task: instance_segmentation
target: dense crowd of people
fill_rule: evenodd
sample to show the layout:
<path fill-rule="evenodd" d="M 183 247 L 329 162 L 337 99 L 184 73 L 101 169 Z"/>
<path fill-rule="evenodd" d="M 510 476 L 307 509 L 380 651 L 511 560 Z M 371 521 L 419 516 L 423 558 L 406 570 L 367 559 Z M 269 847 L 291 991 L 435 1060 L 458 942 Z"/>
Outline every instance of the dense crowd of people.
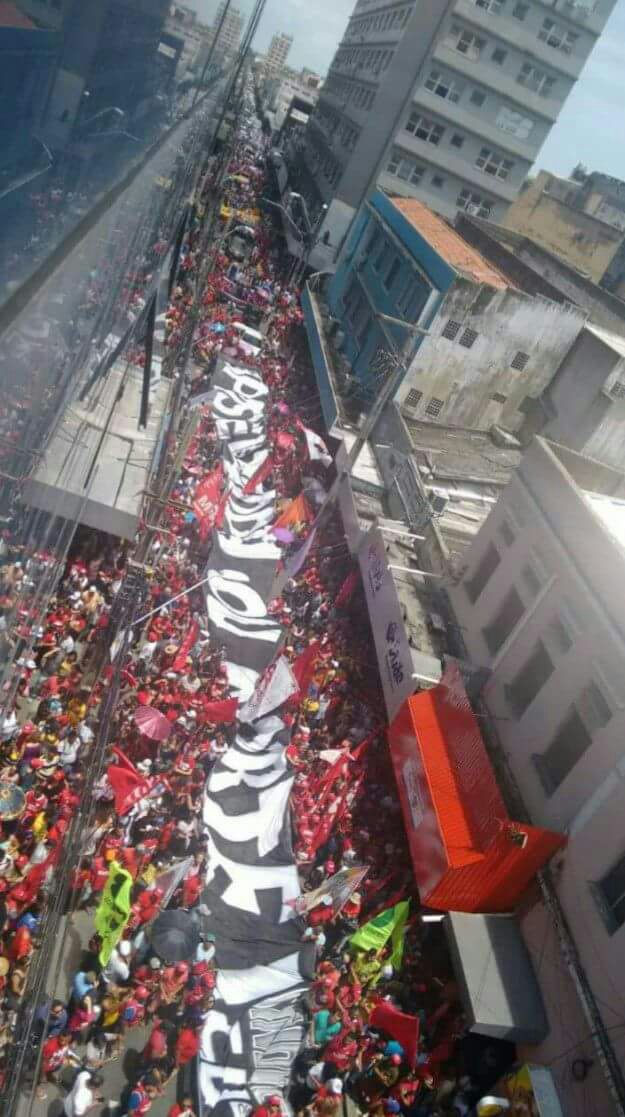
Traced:
<path fill-rule="evenodd" d="M 3 821 L 0 832 L 0 1066 L 10 1067 L 11 1038 L 70 821 L 78 808 L 96 736 L 100 703 L 118 672 L 120 685 L 104 774 L 95 787 L 92 822 L 72 886 L 72 907 L 98 914 L 114 875 L 126 882 L 127 913 L 114 943 L 96 930 L 82 953 L 67 1000 L 50 1000 L 39 1008 L 42 1055 L 37 1081 L 39 1097 L 74 1073 L 64 1104 L 67 1117 L 83 1117 L 102 1097 L 101 1069 L 148 1027 L 132 1082 L 121 1099 L 125 1112 L 143 1117 L 177 1073 L 194 1059 L 218 979 L 211 940 L 202 929 L 202 888 L 210 847 L 202 819 L 202 796 L 214 762 L 227 750 L 237 710 L 222 650 L 209 636 L 200 582 L 210 546 L 210 527 L 221 522 L 228 495 L 214 415 L 206 401 L 149 555 L 149 591 L 119 675 L 114 659 L 102 669 L 97 647 L 108 633 L 110 611 L 126 571 L 127 549 L 92 532 L 79 536 L 29 658 L 23 658 L 18 707 L 5 717 L 0 736 L 0 784 L 16 793 L 16 816 Z M 385 721 L 362 588 L 337 519 L 330 518 L 319 532 L 306 562 L 269 609 L 286 632 L 281 651 L 292 666 L 300 687 L 283 712 L 292 732 L 286 755 L 295 775 L 291 806 L 295 856 L 305 899 L 300 933 L 316 945 L 317 973 L 308 995 L 309 1041 L 294 1064 L 288 1102 L 301 1117 L 335 1117 L 346 1093 L 374 1117 L 469 1113 L 480 1093 L 458 1053 L 464 1027 L 457 986 L 419 910 L 384 731 Z M 194 348 L 193 396 L 201 399 L 220 353 L 259 371 L 269 390 L 268 423 L 269 459 L 253 482 L 277 490 L 275 532 L 286 562 L 307 534 L 324 491 L 329 460 L 322 445 L 298 417 L 297 398 L 309 399 L 312 388 L 290 345 L 302 319 L 296 293 L 288 288 L 272 225 L 257 207 L 265 185 L 261 151 L 248 134 L 237 144 L 225 179 L 221 235 L 206 282 Z M 196 913 L 199 943 L 192 957 L 177 961 L 163 957 L 150 937 L 154 921 L 164 909 Z M 167 318 L 170 345 L 185 327 L 199 261 L 197 220 L 191 225 Z M 265 309 L 265 340 L 255 352 L 238 328 L 247 307 Z M 234 259 L 228 246 L 234 213 L 254 217 L 245 259 Z M 17 561 L 5 561 L 0 571 L 0 590 L 7 603 L 28 572 Z M 195 1104 L 183 1079 L 169 1117 L 193 1117 Z M 253 1117 L 278 1117 L 285 1103 L 273 1094 L 259 1101 Z M 357 933 L 378 921 L 389 930 L 371 947 Z M 336 895 L 335 880 L 359 868 L 357 888 Z"/>

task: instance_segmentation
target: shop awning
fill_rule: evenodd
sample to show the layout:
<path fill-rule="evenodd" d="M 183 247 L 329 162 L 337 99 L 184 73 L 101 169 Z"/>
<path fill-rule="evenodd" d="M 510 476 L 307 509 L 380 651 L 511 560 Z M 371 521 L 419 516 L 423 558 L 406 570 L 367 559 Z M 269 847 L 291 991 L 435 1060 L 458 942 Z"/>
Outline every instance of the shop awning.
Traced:
<path fill-rule="evenodd" d="M 439 910 L 489 913 L 514 911 L 533 876 L 566 841 L 562 835 L 510 820 L 457 663 L 449 662 L 440 684 L 405 700 L 389 729 L 389 743 L 416 880 L 422 902 Z"/>
<path fill-rule="evenodd" d="M 516 916 L 486 915 L 449 912 L 443 919 L 469 1030 L 501 1040 L 536 1045 L 546 1038 L 549 1028 L 541 993 L 527 948 L 523 940 Z"/>

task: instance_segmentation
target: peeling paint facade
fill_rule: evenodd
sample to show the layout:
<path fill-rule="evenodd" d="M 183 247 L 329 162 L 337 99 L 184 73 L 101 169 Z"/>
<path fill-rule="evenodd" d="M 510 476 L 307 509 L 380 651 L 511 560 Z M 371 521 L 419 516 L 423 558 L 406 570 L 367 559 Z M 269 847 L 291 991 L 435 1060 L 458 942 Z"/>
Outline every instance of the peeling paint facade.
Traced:
<path fill-rule="evenodd" d="M 571 305 L 554 303 L 542 297 L 526 295 L 513 289 L 497 290 L 458 277 L 446 295 L 429 337 L 424 339 L 412 362 L 398 394 L 398 400 L 407 416 L 440 421 L 450 425 L 486 429 L 497 423 L 515 432 L 522 426 L 528 401 L 537 398 L 547 386 L 585 324 L 587 317 L 585 311 Z"/>

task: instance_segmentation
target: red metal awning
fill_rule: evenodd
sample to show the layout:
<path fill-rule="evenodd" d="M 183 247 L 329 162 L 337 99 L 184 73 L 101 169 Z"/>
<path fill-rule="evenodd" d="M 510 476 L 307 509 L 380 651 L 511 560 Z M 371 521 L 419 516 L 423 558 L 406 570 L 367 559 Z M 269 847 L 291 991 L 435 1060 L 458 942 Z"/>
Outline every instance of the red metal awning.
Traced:
<path fill-rule="evenodd" d="M 438 686 L 407 699 L 389 729 L 389 743 L 417 885 L 423 904 L 442 910 L 490 913 L 512 911 L 535 874 L 565 842 L 565 836 L 510 820 L 457 664 L 450 664 Z"/>

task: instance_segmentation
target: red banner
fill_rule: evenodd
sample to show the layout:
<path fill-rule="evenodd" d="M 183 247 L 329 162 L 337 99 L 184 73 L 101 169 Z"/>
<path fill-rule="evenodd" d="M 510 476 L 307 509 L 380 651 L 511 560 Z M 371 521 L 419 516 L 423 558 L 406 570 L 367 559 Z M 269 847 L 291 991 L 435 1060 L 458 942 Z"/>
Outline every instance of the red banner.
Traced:
<path fill-rule="evenodd" d="M 120 815 L 124 814 L 143 798 L 147 796 L 158 781 L 156 777 L 144 778 L 124 753 L 118 748 L 114 746 L 113 751 L 117 758 L 117 764 L 111 765 L 107 768 L 107 775 L 114 793 L 116 813 Z"/>
<path fill-rule="evenodd" d="M 180 645 L 176 656 L 172 664 L 172 670 L 177 671 L 182 671 L 186 664 L 187 657 L 194 646 L 197 640 L 199 633 L 199 623 L 195 620 L 193 620 L 183 640 Z"/>
<path fill-rule="evenodd" d="M 192 509 L 197 519 L 200 538 L 204 540 L 213 526 L 222 526 L 225 509 L 225 503 L 228 495 L 222 493 L 224 478 L 223 466 L 220 462 L 218 467 L 205 477 L 196 488 L 192 505 Z"/>
<path fill-rule="evenodd" d="M 238 699 L 231 698 L 204 703 L 202 708 L 203 716 L 203 720 L 213 724 L 231 724 L 235 720 L 238 708 Z"/>

